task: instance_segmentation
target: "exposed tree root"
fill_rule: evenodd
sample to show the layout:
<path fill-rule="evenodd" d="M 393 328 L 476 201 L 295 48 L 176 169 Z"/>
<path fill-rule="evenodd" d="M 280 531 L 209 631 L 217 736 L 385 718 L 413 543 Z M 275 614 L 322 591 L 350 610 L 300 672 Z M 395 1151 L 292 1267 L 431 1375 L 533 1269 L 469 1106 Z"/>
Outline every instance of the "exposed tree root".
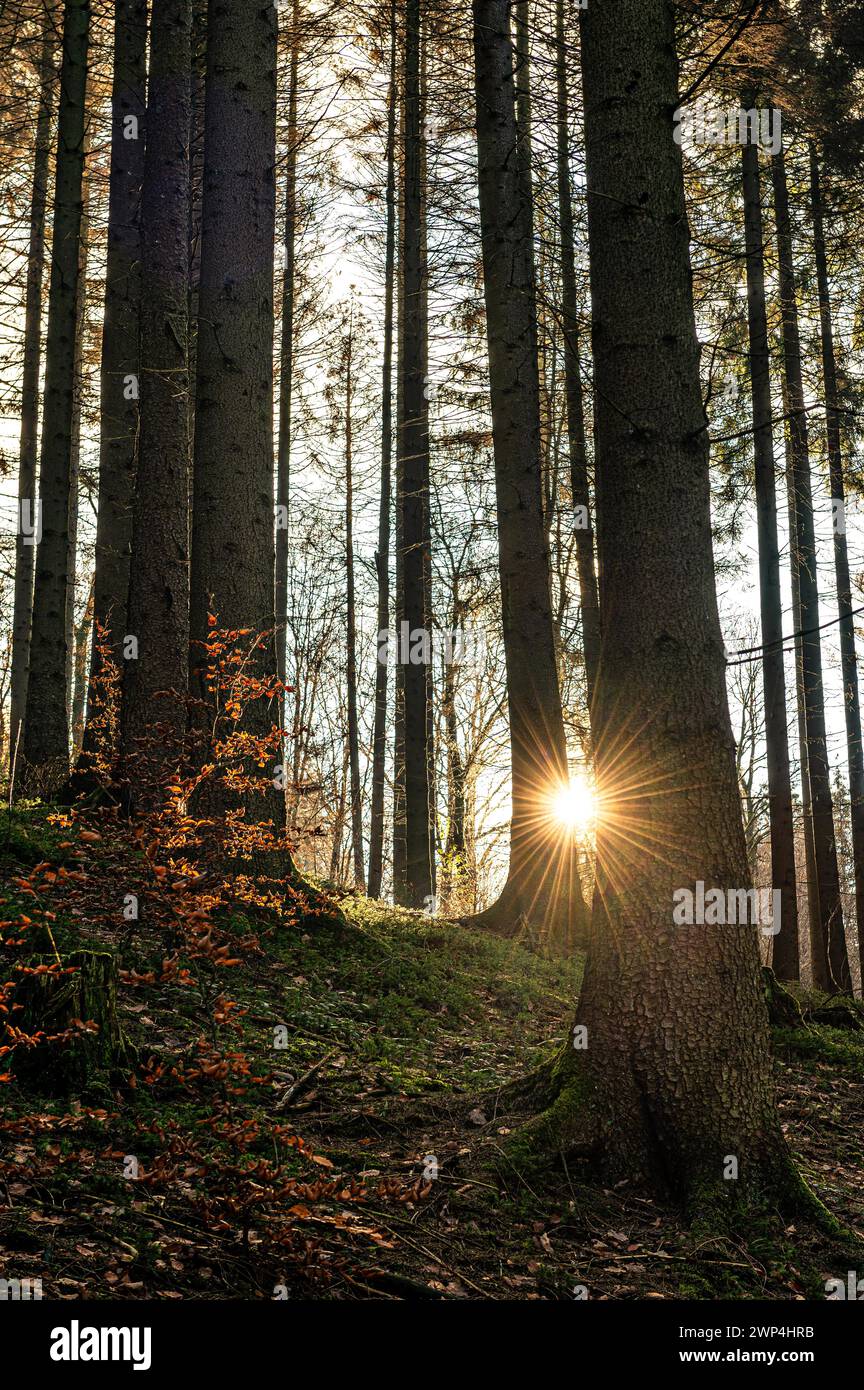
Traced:
<path fill-rule="evenodd" d="M 766 967 L 762 972 L 766 1003 L 771 1024 L 782 1027 L 802 1027 L 809 1023 L 818 1023 L 839 1028 L 848 1028 L 855 1031 L 864 1031 L 864 1004 L 852 998 L 834 997 L 824 1002 L 800 1004 L 793 994 L 778 981 L 772 970 Z"/>
<path fill-rule="evenodd" d="M 794 996 L 778 981 L 773 971 L 767 967 L 763 967 L 762 974 L 764 993 L 770 1023 L 779 1026 L 801 1027 L 803 1023 L 801 1008 Z"/>

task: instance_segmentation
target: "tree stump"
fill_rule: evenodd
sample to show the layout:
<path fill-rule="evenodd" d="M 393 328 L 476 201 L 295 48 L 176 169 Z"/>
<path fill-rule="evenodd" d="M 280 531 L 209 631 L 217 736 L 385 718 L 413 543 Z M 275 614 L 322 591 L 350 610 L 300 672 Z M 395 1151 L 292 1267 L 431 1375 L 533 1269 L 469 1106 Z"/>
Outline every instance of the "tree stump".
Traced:
<path fill-rule="evenodd" d="M 23 1006 L 15 1022 L 25 1033 L 61 1033 L 76 1020 L 96 1023 L 97 1031 L 80 1031 L 66 1041 L 18 1047 L 14 1052 L 13 1073 L 21 1085 L 44 1094 L 63 1096 L 85 1091 L 98 1079 L 109 1081 L 131 1065 L 135 1055 L 119 1024 L 116 1005 L 116 959 L 109 951 L 79 949 L 66 955 L 63 966 L 76 968 L 73 975 L 25 975 L 15 994 L 15 1002 Z M 55 958 L 45 956 L 40 963 L 48 963 Z"/>

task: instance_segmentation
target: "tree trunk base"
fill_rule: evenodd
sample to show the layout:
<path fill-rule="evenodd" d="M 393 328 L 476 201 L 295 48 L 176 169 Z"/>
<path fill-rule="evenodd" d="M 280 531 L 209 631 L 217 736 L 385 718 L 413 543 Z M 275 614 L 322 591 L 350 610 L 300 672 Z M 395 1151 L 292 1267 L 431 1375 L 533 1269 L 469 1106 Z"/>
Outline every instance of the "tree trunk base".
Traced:
<path fill-rule="evenodd" d="M 804 1180 L 784 1146 L 768 1144 L 742 1180 L 731 1181 L 699 1169 L 671 1174 L 658 1157 L 655 1135 L 648 1133 L 614 1134 L 604 1125 L 594 1104 L 596 1085 L 582 1059 L 573 1060 L 564 1048 L 558 1056 L 496 1094 L 498 1104 L 535 1108 L 535 1113 L 508 1138 L 496 1166 L 501 1179 L 516 1174 L 536 1177 L 567 1165 L 568 1160 L 584 1164 L 593 1179 L 608 1184 L 624 1178 L 643 1183 L 662 1199 L 671 1200 L 682 1209 L 691 1228 L 708 1236 L 746 1233 L 748 1219 L 771 1209 L 798 1218 L 829 1237 L 845 1241 L 861 1256 L 864 1246 L 858 1234 L 837 1221 Z"/>
<path fill-rule="evenodd" d="M 548 954 L 568 956 L 587 947 L 587 915 L 574 909 L 572 897 L 565 892 L 560 893 L 555 901 L 546 898 L 530 903 L 526 896 L 508 879 L 498 899 L 482 912 L 456 919 L 460 925 L 491 933 L 506 939 L 517 939 L 531 948 Z"/>

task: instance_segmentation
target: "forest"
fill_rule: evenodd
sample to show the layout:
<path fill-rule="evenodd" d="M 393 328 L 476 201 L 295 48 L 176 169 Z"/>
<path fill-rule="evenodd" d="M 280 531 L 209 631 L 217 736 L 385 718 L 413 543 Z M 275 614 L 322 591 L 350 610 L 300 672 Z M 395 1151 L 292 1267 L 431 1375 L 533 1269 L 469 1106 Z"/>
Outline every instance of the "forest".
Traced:
<path fill-rule="evenodd" d="M 78 1317 L 40 1361 L 132 1359 L 79 1318 L 160 1326 L 173 1309 L 242 1302 L 264 1337 L 282 1337 L 272 1302 L 589 1302 L 664 1330 L 666 1355 L 740 1304 L 716 1359 L 755 1361 L 759 1303 L 779 1360 L 810 1360 L 826 1302 L 864 1299 L 864 754 L 857 652 L 864 596 L 864 13 L 849 0 L 0 0 L 0 1303 L 45 1302 L 45 1318 Z"/>

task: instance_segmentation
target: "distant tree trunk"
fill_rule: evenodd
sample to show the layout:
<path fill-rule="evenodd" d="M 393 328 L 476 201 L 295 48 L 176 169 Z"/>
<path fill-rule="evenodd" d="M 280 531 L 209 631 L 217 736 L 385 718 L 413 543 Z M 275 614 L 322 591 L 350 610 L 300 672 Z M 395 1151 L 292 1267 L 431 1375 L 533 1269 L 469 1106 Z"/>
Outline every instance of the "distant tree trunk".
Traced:
<path fill-rule="evenodd" d="M 191 121 L 191 0 L 153 0 L 146 148 L 141 211 L 141 425 L 133 524 L 128 615 L 129 634 L 137 640 L 138 650 L 124 661 L 121 732 L 129 809 L 157 802 L 160 784 L 176 773 L 185 742 L 189 636 L 188 499 L 189 494 L 188 313 L 189 231 L 189 148 Z"/>
<path fill-rule="evenodd" d="M 285 182 L 284 263 L 282 275 L 282 310 L 280 356 L 280 379 L 276 501 L 277 511 L 275 547 L 275 609 L 277 668 L 280 681 L 286 681 L 286 658 L 289 550 L 288 525 L 290 502 L 290 464 L 293 360 L 294 356 L 295 254 L 297 214 L 298 96 L 300 47 L 300 0 L 293 0 L 289 33 L 290 58 L 289 73 L 289 101 Z"/>
<path fill-rule="evenodd" d="M 66 616 L 68 565 L 70 485 L 75 374 L 75 339 L 85 131 L 85 106 L 90 20 L 89 0 L 65 0 L 53 225 L 40 478 L 42 538 L 37 550 L 30 655 L 22 754 L 24 779 L 34 773 L 42 790 L 51 792 L 68 774 L 69 738 L 66 699 Z"/>
<path fill-rule="evenodd" d="M 448 797 L 447 834 L 444 850 L 444 863 L 446 878 L 445 897 L 459 893 L 464 883 L 466 864 L 466 770 L 459 743 L 459 731 L 456 702 L 457 694 L 456 665 L 452 659 L 444 661 L 442 711 L 445 726 L 448 781 L 447 785 Z M 463 628 L 463 611 L 459 595 L 458 576 L 454 576 L 454 593 L 449 625 L 450 655 L 457 650 Z"/>
<path fill-rule="evenodd" d="M 474 40 L 480 205 L 495 470 L 502 612 L 510 729 L 512 800 L 509 873 L 501 898 L 475 920 L 480 925 L 510 935 L 526 922 L 559 938 L 581 928 L 584 909 L 577 875 L 572 903 L 565 904 L 560 881 L 569 856 L 569 836 L 553 817 L 554 794 L 568 783 L 567 752 L 558 680 L 551 608 L 550 563 L 544 524 L 540 448 L 540 411 L 530 197 L 524 160 L 518 158 L 509 0 L 474 0 Z"/>
<path fill-rule="evenodd" d="M 784 664 L 782 610 L 773 445 L 772 410 L 763 249 L 764 242 L 757 146 L 749 142 L 742 149 L 742 168 L 748 301 L 749 365 L 751 385 L 761 611 L 762 668 L 771 848 L 771 884 L 781 893 L 780 930 L 772 939 L 772 965 L 780 980 L 798 980 L 800 972 L 796 874 Z"/>
<path fill-rule="evenodd" d="M 395 586 L 394 623 L 398 639 L 403 604 L 404 582 L 403 510 L 402 503 L 404 489 L 402 440 L 404 429 L 404 401 L 402 364 L 404 356 L 404 277 L 401 253 L 402 225 L 404 221 L 404 198 L 400 197 L 400 217 L 399 226 L 400 254 L 397 272 L 397 326 L 396 417 L 396 474 L 394 515 L 395 543 L 394 550 Z M 406 867 L 405 774 L 404 664 L 400 661 L 397 645 L 394 664 L 394 742 L 392 832 L 393 836 L 392 877 L 394 902 L 401 905 L 407 902 Z M 401 118 L 403 152 L 404 148 L 404 100 L 403 96 Z"/>
<path fill-rule="evenodd" d="M 519 157 L 522 165 L 522 177 L 528 190 L 532 189 L 532 105 L 531 82 L 531 24 L 529 0 L 513 0 L 511 27 L 514 48 L 513 77 Z M 531 210 L 533 223 L 533 201 L 532 197 Z M 532 256 L 533 260 L 533 231 L 532 227 Z"/>
<path fill-rule="evenodd" d="M 334 822 L 329 873 L 329 877 L 332 882 L 339 883 L 341 876 L 342 846 L 346 813 L 346 805 L 349 770 L 349 752 L 346 746 L 344 751 L 339 788 L 336 800 L 336 814 L 334 818 Z"/>
<path fill-rule="evenodd" d="M 88 660 L 93 622 L 94 602 L 94 580 L 91 576 L 87 602 L 75 634 L 75 666 L 71 716 L 73 759 L 80 753 L 83 738 L 88 677 Z"/>
<path fill-rule="evenodd" d="M 772 159 L 784 368 L 788 409 L 787 425 L 794 494 L 792 542 L 798 553 L 805 721 L 813 824 L 813 839 L 819 892 L 821 957 L 812 961 L 815 982 L 830 992 L 851 993 L 851 981 L 844 929 L 825 723 L 817 567 L 810 470 L 808 431 L 802 373 L 792 241 L 783 151 Z"/>
<path fill-rule="evenodd" d="M 90 179 L 87 164 L 90 154 L 90 130 L 86 127 L 84 141 L 85 168 L 82 184 L 82 213 L 79 237 L 78 264 L 78 287 L 74 347 L 74 372 L 73 413 L 70 451 L 67 568 L 69 578 L 66 594 L 66 665 L 65 680 L 68 724 L 71 730 L 77 664 L 75 611 L 76 593 L 81 438 L 84 389 L 84 339 L 86 324 L 87 273 L 90 237 Z"/>
<path fill-rule="evenodd" d="M 818 158 L 815 149 L 810 145 L 810 191 L 820 316 L 822 370 L 825 395 L 828 462 L 834 522 L 834 553 L 839 625 L 849 775 L 851 836 L 854 867 L 857 931 L 862 983 L 864 979 L 864 748 L 862 744 L 861 718 L 852 594 L 845 522 L 845 493 L 836 366 Z"/>
<path fill-rule="evenodd" d="M 348 742 L 350 773 L 351 838 L 355 888 L 365 892 L 365 876 L 364 872 L 357 694 L 356 613 L 353 526 L 353 430 L 354 354 L 353 324 L 350 324 L 345 357 L 345 435 L 346 525 L 345 553 L 346 569 L 346 681 Z"/>
<path fill-rule="evenodd" d="M 814 961 L 823 961 L 818 875 L 816 870 L 805 714 L 804 710 L 805 696 L 803 674 L 803 653 L 801 636 L 800 569 L 796 548 L 793 544 L 790 548 L 790 573 L 792 596 L 792 623 L 795 634 L 794 653 L 796 701 L 796 718 L 800 772 L 802 812 L 802 836 L 805 867 L 808 913 L 808 939 L 810 947 L 811 977 Z M 788 436 L 786 442 L 786 468 L 788 509 L 790 536 L 794 533 L 795 496 Z"/>
<path fill-rule="evenodd" d="M 102 341 L 99 482 L 92 631 L 105 630 L 114 662 L 122 669 L 123 638 L 126 633 L 133 506 L 139 415 L 140 198 L 144 167 L 147 16 L 146 0 L 115 0 L 111 142 L 105 295 Z M 82 772 L 93 755 L 91 720 L 97 711 L 94 697 L 102 667 L 98 643 L 93 641 L 90 672 L 91 696 L 88 706 L 83 747 Z"/>
<path fill-rule="evenodd" d="M 433 896 L 433 850 L 431 818 L 429 688 L 431 661 L 431 597 L 428 584 L 430 544 L 429 497 L 429 436 L 427 382 L 428 367 L 424 212 L 421 77 L 421 0 L 407 0 L 404 69 L 404 99 L 405 105 L 403 213 L 400 242 L 403 283 L 404 325 L 401 332 L 402 424 L 399 441 L 398 506 L 401 518 L 401 563 L 397 593 L 397 660 L 401 663 L 404 733 L 405 902 L 412 907 L 423 907 Z"/>
<path fill-rule="evenodd" d="M 14 754 L 25 712 L 30 653 L 36 537 L 33 533 L 37 499 L 36 483 L 43 276 L 52 112 L 55 95 L 56 77 L 52 61 L 54 34 L 52 16 L 46 9 L 38 69 L 39 89 L 31 198 L 24 323 L 18 498 L 19 510 L 16 549 L 10 702 L 10 761 Z"/>
<path fill-rule="evenodd" d="M 756 932 L 753 925 L 675 925 L 673 894 L 702 880 L 707 890 L 747 888 L 749 873 L 725 683 L 725 665 L 712 558 L 707 428 L 701 393 L 681 152 L 671 133 L 678 88 L 674 5 L 667 0 L 619 0 L 614 6 L 590 3 L 581 20 L 593 333 L 598 538 L 603 639 L 594 733 L 602 808 L 598 830 L 598 876 L 586 977 L 576 1021 L 588 1045 L 567 1044 L 557 1066 L 557 1100 L 520 1138 L 537 1153 L 580 1148 L 593 1154 L 607 1180 L 640 1178 L 695 1205 L 703 1219 L 714 1203 L 729 1206 L 729 1156 L 736 1158 L 736 1192 L 785 1196 L 801 1191 L 777 1118 Z"/>
<path fill-rule="evenodd" d="M 575 270 L 572 197 L 569 155 L 569 113 L 565 33 L 565 0 L 556 0 L 557 166 L 557 184 L 562 286 L 561 306 L 571 492 L 576 524 L 576 555 L 579 580 L 583 644 L 589 712 L 596 685 L 600 643 L 599 604 L 595 569 L 594 542 L 587 468 L 584 411 L 579 352 L 578 307 Z"/>
<path fill-rule="evenodd" d="M 392 435 L 392 357 L 395 243 L 395 130 L 398 97 L 396 82 L 397 40 L 396 2 L 391 0 L 390 15 L 390 75 L 388 99 L 386 160 L 386 221 L 381 419 L 381 471 L 377 551 L 375 557 L 377 581 L 377 653 L 373 737 L 368 892 L 370 897 L 380 897 L 383 872 L 384 806 L 387 723 L 388 647 L 387 635 L 390 627 L 390 585 L 389 581 Z"/>

